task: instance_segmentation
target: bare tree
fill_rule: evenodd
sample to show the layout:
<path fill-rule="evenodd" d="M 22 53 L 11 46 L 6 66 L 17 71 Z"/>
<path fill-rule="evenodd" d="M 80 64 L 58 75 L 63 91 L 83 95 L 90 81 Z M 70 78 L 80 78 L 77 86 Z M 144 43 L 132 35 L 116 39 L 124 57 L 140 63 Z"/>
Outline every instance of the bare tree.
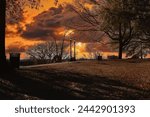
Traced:
<path fill-rule="evenodd" d="M 132 5 L 134 5 L 132 2 L 123 0 L 110 0 L 112 1 L 106 0 L 89 0 L 90 4 L 92 4 L 92 8 L 89 8 L 86 3 L 83 2 L 79 0 L 76 0 L 76 2 L 74 6 L 72 6 L 72 9 L 79 15 L 81 19 L 85 22 L 84 25 L 77 25 L 76 29 L 78 30 L 78 29 L 82 31 L 100 31 L 105 33 L 113 42 L 114 43 L 118 45 L 118 50 L 119 48 L 118 54 L 118 58 L 121 59 L 122 59 L 122 53 L 125 46 L 129 44 L 131 40 L 134 36 L 135 35 L 134 24 L 133 19 L 134 21 L 134 10 L 131 9 Z"/>
<path fill-rule="evenodd" d="M 127 56 L 140 58 L 142 59 L 143 58 L 148 54 L 149 54 L 150 46 L 150 24 L 149 26 L 150 18 L 150 0 L 140 1 L 142 0 L 136 0 L 135 2 L 134 0 L 134 5 L 132 5 L 132 9 L 135 9 L 135 21 L 136 35 L 132 41 L 128 44 L 126 48 L 127 52 Z"/>
<path fill-rule="evenodd" d="M 150 52 L 150 45 L 142 42 L 140 39 L 138 42 L 136 38 L 136 41 L 133 41 L 129 43 L 125 49 L 126 49 L 127 56 L 126 54 L 127 57 L 136 58 L 137 59 L 138 58 L 142 59 L 146 57 Z"/>
<path fill-rule="evenodd" d="M 79 31 L 89 31 L 90 33 L 94 31 L 99 31 L 103 32 L 112 40 L 112 44 L 113 44 L 117 45 L 118 53 L 118 58 L 122 60 L 122 55 L 123 51 L 127 52 L 128 55 L 129 48 L 131 48 L 135 46 L 136 43 L 139 49 L 141 42 L 144 46 L 143 50 L 147 50 L 146 48 L 148 47 L 147 43 L 150 43 L 150 30 L 149 26 L 150 18 L 150 0 L 143 0 L 145 1 L 137 0 L 87 0 L 89 1 L 83 0 L 75 0 L 75 1 L 74 5 L 70 5 L 71 10 L 72 10 L 76 13 L 77 13 L 80 18 L 76 19 L 77 20 L 72 19 L 68 25 L 70 25 L 69 27 Z M 82 22 L 78 20 L 82 20 L 84 22 Z"/>
<path fill-rule="evenodd" d="M 43 61 L 47 59 L 48 60 L 52 60 L 54 56 L 55 56 L 57 52 L 56 51 L 56 47 L 54 42 L 44 42 L 46 43 L 41 43 L 33 46 L 28 49 L 26 53 L 30 56 L 31 59 L 36 60 L 42 60 Z"/>
<path fill-rule="evenodd" d="M 63 56 L 62 54 L 61 58 L 59 58 L 62 52 L 61 53 L 62 49 L 61 51 L 62 47 L 62 44 L 60 42 L 48 41 L 50 42 L 41 43 L 33 46 L 28 49 L 26 53 L 30 56 L 31 59 L 38 61 L 45 61 L 47 60 L 51 62 L 60 62 L 60 59 L 64 59 L 65 58 L 66 60 L 67 55 L 68 57 L 67 52 L 63 52 Z M 67 48 L 67 44 L 65 42 L 63 51 Z"/>
<path fill-rule="evenodd" d="M 103 9 L 104 16 L 103 14 L 104 20 L 103 22 L 104 24 L 102 28 L 107 35 L 108 35 L 111 40 L 112 38 L 113 43 L 115 43 L 119 45 L 118 48 L 119 50 L 118 55 L 119 59 L 122 59 L 122 53 L 125 47 L 128 45 L 135 35 L 134 24 L 134 13 L 133 15 L 132 11 L 129 6 L 130 3 L 127 3 L 127 1 L 121 0 L 113 0 L 113 2 L 109 3 L 108 1 L 108 6 L 110 6 Z"/>

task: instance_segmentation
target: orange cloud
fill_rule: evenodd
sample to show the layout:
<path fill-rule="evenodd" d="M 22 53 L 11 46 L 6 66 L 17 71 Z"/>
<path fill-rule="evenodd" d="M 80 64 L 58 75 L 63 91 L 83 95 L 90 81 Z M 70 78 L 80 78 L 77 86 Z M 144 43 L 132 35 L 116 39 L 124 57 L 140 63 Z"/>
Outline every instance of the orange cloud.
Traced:
<path fill-rule="evenodd" d="M 22 22 L 18 22 L 18 24 L 12 25 L 7 25 L 6 34 L 6 49 L 9 49 L 7 48 L 13 46 L 11 45 L 16 45 L 16 42 L 22 42 L 20 43 L 23 47 L 24 46 L 34 45 L 34 44 L 42 42 L 43 41 L 35 40 L 37 41 L 31 40 L 33 41 L 29 40 L 26 40 L 20 36 L 21 31 L 26 29 L 26 25 L 32 23 L 30 22 L 34 22 L 34 17 L 43 12 L 43 11 L 47 11 L 50 7 L 56 7 L 53 0 L 42 0 L 41 3 L 43 7 L 41 7 L 38 9 L 31 9 L 27 7 L 25 9 L 26 12 L 24 14 L 24 20 L 23 18 Z M 72 0 L 59 0 L 59 4 L 61 4 L 65 2 L 72 2 Z"/>
<path fill-rule="evenodd" d="M 42 7 L 38 9 L 33 9 L 27 8 L 24 10 L 28 11 L 24 13 L 24 17 L 23 21 L 15 25 L 7 25 L 6 38 L 6 44 L 7 52 L 21 52 L 25 51 L 28 47 L 34 45 L 38 43 L 42 43 L 45 40 L 50 39 L 50 36 L 54 35 L 59 38 L 62 37 L 65 31 L 64 25 L 68 23 L 70 21 L 68 20 L 73 20 L 80 21 L 81 19 L 76 14 L 71 11 L 69 11 L 69 6 L 63 6 L 63 7 L 59 5 L 55 6 L 54 2 L 51 0 L 42 0 L 43 7 Z M 107 51 L 111 51 L 106 47 L 100 47 L 99 44 L 93 44 L 95 43 L 90 44 L 87 42 L 91 42 L 94 40 L 98 40 L 99 38 L 100 33 L 90 32 L 92 33 L 86 32 L 75 32 L 72 38 L 76 39 L 77 43 L 76 48 L 77 58 L 87 58 L 94 57 L 95 52 Z M 59 0 L 59 4 L 66 2 L 72 2 L 72 0 Z M 21 58 L 26 57 L 27 57 L 25 53 L 23 53 Z M 88 3 L 87 5 L 86 3 L 87 7 L 91 7 Z"/>

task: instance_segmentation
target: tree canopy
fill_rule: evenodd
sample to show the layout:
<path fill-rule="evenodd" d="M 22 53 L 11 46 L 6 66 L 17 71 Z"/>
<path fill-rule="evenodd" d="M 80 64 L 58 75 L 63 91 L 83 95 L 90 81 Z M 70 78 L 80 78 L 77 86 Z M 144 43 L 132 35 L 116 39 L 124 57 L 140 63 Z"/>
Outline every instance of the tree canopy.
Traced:
<path fill-rule="evenodd" d="M 87 22 L 84 24 L 78 25 L 79 26 L 74 29 L 79 29 L 83 31 L 89 31 L 87 30 L 94 31 L 100 31 L 105 33 L 112 41 L 114 43 L 119 46 L 118 47 L 118 56 L 121 60 L 123 51 L 128 51 L 129 45 L 134 45 L 134 44 L 142 41 L 143 44 L 147 44 L 144 42 L 150 42 L 150 32 L 150 26 L 148 26 L 150 21 L 150 0 L 143 0 L 145 1 L 137 0 L 87 0 L 75 0 L 75 4 L 73 6 L 72 4 L 72 9 L 77 13 L 84 22 Z M 78 24 L 78 22 L 74 22 L 74 24 L 76 23 Z M 143 47 L 148 47 L 146 46 L 145 46 Z"/>

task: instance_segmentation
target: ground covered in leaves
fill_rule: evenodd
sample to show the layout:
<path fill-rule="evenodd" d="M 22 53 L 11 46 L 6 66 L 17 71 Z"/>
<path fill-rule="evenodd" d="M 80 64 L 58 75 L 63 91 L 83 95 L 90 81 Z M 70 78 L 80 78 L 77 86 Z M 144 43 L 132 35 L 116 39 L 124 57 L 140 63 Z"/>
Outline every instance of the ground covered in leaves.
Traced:
<path fill-rule="evenodd" d="M 16 71 L 9 71 L 5 73 L 0 74 L 0 99 L 150 99 L 150 61 L 148 60 L 141 61 L 137 60 L 114 60 L 112 61 L 86 61 L 68 62 L 57 64 L 53 64 L 41 66 L 23 67 Z"/>

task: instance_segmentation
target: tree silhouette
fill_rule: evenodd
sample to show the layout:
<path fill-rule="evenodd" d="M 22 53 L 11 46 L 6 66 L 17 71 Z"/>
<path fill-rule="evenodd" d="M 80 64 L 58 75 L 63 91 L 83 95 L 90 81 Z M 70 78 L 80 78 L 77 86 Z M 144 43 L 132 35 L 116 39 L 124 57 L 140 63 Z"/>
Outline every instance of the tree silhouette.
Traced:
<path fill-rule="evenodd" d="M 102 26 L 101 24 L 102 29 L 109 37 L 112 41 L 114 43 L 118 45 L 118 58 L 121 59 L 122 59 L 122 55 L 123 51 L 125 48 L 131 41 L 135 35 L 135 31 L 136 33 L 134 26 L 135 28 L 134 23 L 135 19 L 134 14 L 134 10 L 131 10 L 132 3 L 128 2 L 130 1 L 118 0 L 114 0 L 111 2 L 108 1 L 105 7 L 103 8 L 101 13 L 103 18 L 101 19 L 104 19 L 103 22 Z M 107 7 L 108 6 L 110 7 Z"/>
<path fill-rule="evenodd" d="M 122 59 L 122 54 L 128 44 L 134 44 L 132 43 L 131 43 L 134 37 L 134 41 L 139 41 L 139 38 L 143 38 L 142 41 L 149 41 L 150 33 L 149 29 L 150 13 L 149 14 L 150 8 L 150 0 L 143 1 L 139 0 L 90 0 L 86 3 L 85 1 L 77 0 L 76 0 L 74 4 L 75 5 L 70 5 L 72 9 L 76 12 L 85 23 L 80 23 L 71 21 L 72 23 L 71 29 L 72 28 L 76 30 L 83 31 L 91 31 L 89 32 L 97 31 L 104 32 L 112 41 L 112 42 L 116 44 L 118 48 L 118 58 Z M 137 36 L 137 32 L 138 34 L 140 30 L 140 37 Z M 88 7 L 90 6 L 87 4 L 89 4 L 93 7 Z"/>
<path fill-rule="evenodd" d="M 62 59 L 66 59 L 68 57 L 68 53 L 66 52 L 66 50 L 68 46 L 68 44 L 66 43 L 63 45 L 63 50 L 62 50 L 62 43 L 61 42 L 49 41 L 50 42 L 40 43 L 40 44 L 35 45 L 29 48 L 28 48 L 27 52 L 26 52 L 30 57 L 31 60 L 33 60 L 33 61 L 39 61 L 39 62 L 60 62 Z M 60 58 L 56 58 L 56 57 L 60 57 Z M 57 60 L 54 60 L 54 59 L 57 59 Z M 64 51 L 63 53 L 61 52 Z M 61 55 L 61 53 L 63 54 Z M 65 50 L 65 51 L 64 50 Z M 60 60 L 59 60 L 60 59 Z M 58 61 L 57 60 L 58 60 Z"/>
<path fill-rule="evenodd" d="M 0 33 L 0 66 L 4 66 L 6 63 L 5 47 L 5 20 L 6 22 L 5 17 L 6 9 L 5 11 L 6 7 L 6 0 L 0 0 L 0 28 L 1 26 Z"/>

